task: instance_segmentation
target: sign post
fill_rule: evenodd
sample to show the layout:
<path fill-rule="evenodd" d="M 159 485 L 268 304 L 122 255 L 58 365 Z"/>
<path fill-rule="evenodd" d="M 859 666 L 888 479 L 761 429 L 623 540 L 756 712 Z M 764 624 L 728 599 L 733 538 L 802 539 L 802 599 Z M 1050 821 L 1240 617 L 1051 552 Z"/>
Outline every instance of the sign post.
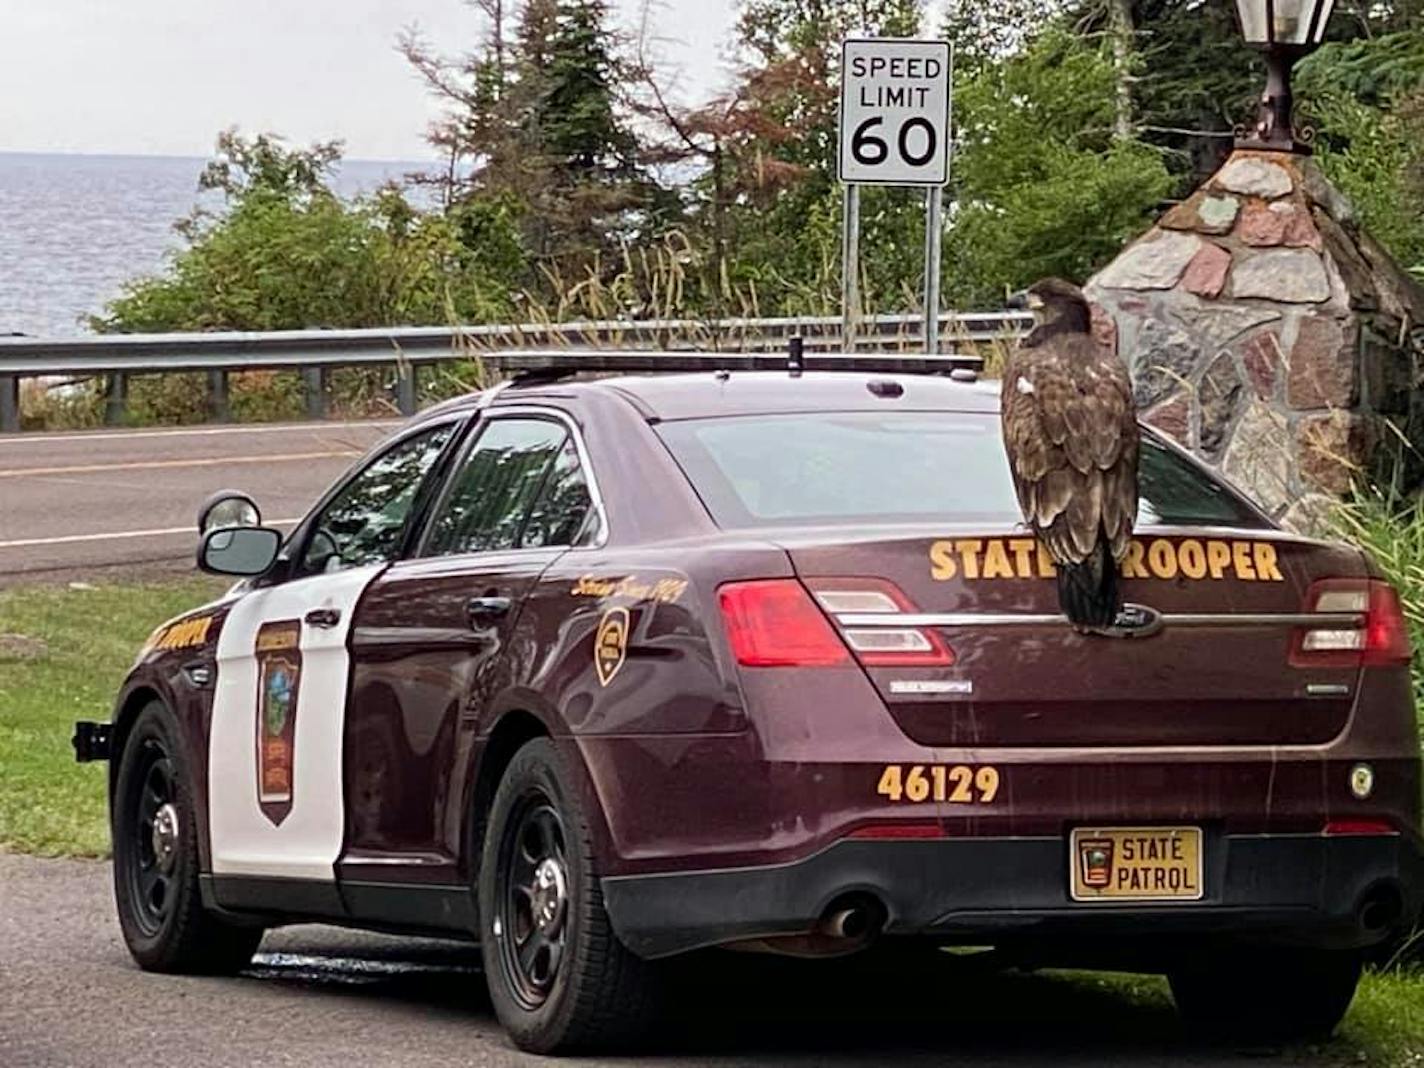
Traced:
<path fill-rule="evenodd" d="M 930 354 L 937 352 L 942 221 L 942 189 L 948 178 L 950 142 L 951 54 L 949 42 L 887 38 L 854 38 L 843 41 L 838 164 L 839 179 L 846 184 L 843 243 L 843 316 L 846 348 L 854 347 L 858 308 L 859 185 L 867 184 L 926 187 L 925 345 Z"/>
<path fill-rule="evenodd" d="M 943 188 L 937 185 L 927 189 L 925 250 L 924 293 L 925 324 L 924 337 L 926 352 L 931 355 L 939 354 L 939 305 L 941 277 Z"/>
<path fill-rule="evenodd" d="M 860 190 L 857 184 L 848 183 L 844 186 L 843 209 L 842 279 L 842 337 L 844 350 L 852 353 L 855 349 L 860 317 L 859 276 L 859 215 Z"/>

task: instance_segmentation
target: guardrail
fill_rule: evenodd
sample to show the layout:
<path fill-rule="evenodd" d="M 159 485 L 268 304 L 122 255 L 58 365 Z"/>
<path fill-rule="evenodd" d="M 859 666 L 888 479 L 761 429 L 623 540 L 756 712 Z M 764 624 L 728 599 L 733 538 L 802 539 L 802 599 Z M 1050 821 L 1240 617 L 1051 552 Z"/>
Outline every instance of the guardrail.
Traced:
<path fill-rule="evenodd" d="M 784 348 L 791 337 L 801 336 L 806 351 L 914 352 L 922 348 L 923 320 L 912 315 L 884 315 L 862 319 L 852 345 L 844 343 L 840 318 L 820 317 L 704 320 L 617 320 L 539 324 L 252 332 L 93 335 L 68 338 L 0 337 L 0 432 L 20 430 L 19 385 L 24 377 L 108 377 L 105 423 L 123 423 L 129 375 L 206 371 L 209 415 L 216 420 L 228 418 L 228 372 L 257 369 L 295 369 L 301 372 L 308 416 L 321 419 L 327 413 L 328 371 L 335 367 L 381 364 L 396 366 L 396 403 L 403 413 L 415 411 L 420 368 L 441 362 L 477 358 L 498 369 L 500 353 L 527 349 L 610 348 L 686 351 L 768 352 Z M 950 342 L 980 343 L 1017 337 L 1030 323 L 1025 315 L 1012 312 L 949 313 L 941 316 L 940 336 Z"/>

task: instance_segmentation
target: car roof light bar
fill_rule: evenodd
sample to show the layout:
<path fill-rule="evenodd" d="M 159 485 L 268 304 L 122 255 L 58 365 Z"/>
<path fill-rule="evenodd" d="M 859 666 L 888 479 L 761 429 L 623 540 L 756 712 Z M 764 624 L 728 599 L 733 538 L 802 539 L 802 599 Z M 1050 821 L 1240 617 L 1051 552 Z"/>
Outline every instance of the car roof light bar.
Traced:
<path fill-rule="evenodd" d="M 490 361 L 522 382 L 547 381 L 582 373 L 674 373 L 732 371 L 784 371 L 788 373 L 838 371 L 944 375 L 967 372 L 977 375 L 984 366 L 979 356 L 960 354 L 925 355 L 921 354 L 849 353 L 806 352 L 793 345 L 790 352 L 775 353 L 671 351 L 667 352 L 601 350 L 511 351 L 493 355 Z"/>

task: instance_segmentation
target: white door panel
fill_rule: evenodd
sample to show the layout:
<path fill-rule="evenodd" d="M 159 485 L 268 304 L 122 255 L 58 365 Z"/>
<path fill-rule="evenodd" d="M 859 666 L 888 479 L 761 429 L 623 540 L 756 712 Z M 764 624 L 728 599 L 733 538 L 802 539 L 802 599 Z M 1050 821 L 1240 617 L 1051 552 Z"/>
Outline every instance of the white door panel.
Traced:
<path fill-rule="evenodd" d="M 334 868 L 344 837 L 342 744 L 349 673 L 348 634 L 357 601 L 385 564 L 375 564 L 340 572 L 317 575 L 250 593 L 234 604 L 220 634 L 217 651 L 217 681 L 209 749 L 209 820 L 214 874 L 335 880 Z M 316 608 L 338 613 L 332 626 L 319 626 L 303 621 Z"/>

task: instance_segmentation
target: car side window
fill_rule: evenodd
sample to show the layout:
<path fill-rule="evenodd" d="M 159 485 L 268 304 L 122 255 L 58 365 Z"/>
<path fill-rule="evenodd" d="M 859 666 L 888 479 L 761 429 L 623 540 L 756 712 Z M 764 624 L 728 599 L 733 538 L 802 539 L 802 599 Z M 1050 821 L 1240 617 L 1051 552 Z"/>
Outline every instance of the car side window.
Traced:
<path fill-rule="evenodd" d="M 534 502 L 539 499 L 569 437 L 565 427 L 551 420 L 532 418 L 494 418 L 481 432 L 457 470 L 443 499 L 433 515 L 424 549 L 426 557 L 518 548 Z"/>
<path fill-rule="evenodd" d="M 541 492 L 530 511 L 519 543 L 520 547 L 571 546 L 586 544 L 597 539 L 599 532 L 599 518 L 594 508 L 588 482 L 576 443 L 570 435 L 565 441 L 548 474 Z"/>
<path fill-rule="evenodd" d="M 376 457 L 338 492 L 318 514 L 301 559 L 300 571 L 305 574 L 336 571 L 391 560 L 400 548 L 404 526 L 420 486 L 455 429 L 453 423 L 445 423 L 405 439 Z"/>

